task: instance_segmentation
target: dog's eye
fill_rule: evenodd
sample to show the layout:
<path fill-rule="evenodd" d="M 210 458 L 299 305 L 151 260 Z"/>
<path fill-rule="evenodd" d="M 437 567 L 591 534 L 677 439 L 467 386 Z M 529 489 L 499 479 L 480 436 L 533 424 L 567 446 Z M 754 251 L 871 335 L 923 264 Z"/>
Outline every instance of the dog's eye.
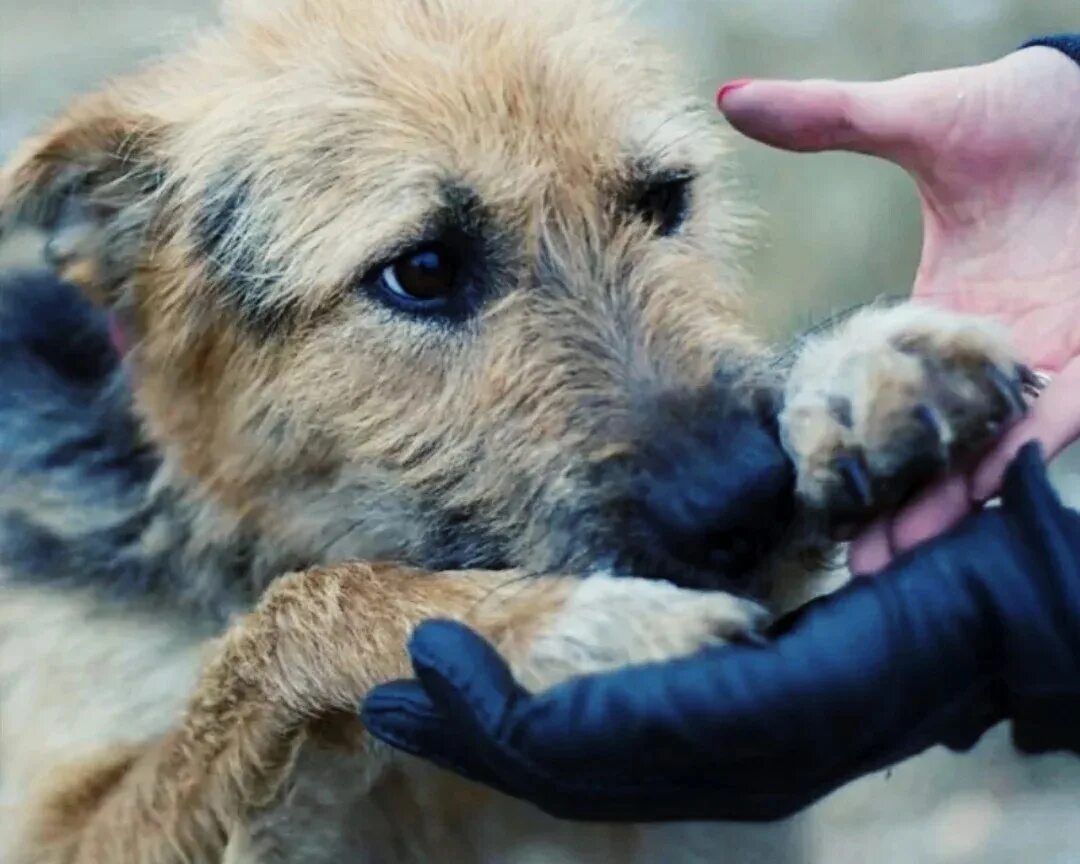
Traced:
<path fill-rule="evenodd" d="M 688 175 L 678 175 L 651 182 L 635 203 L 635 209 L 646 219 L 656 226 L 659 233 L 663 236 L 670 236 L 678 231 L 687 217 L 690 205 L 690 196 L 692 177 Z"/>
<path fill-rule="evenodd" d="M 384 297 L 393 303 L 410 311 L 438 311 L 448 307 L 460 289 L 460 263 L 454 252 L 443 244 L 431 243 L 412 250 L 385 266 L 377 276 L 377 284 Z"/>

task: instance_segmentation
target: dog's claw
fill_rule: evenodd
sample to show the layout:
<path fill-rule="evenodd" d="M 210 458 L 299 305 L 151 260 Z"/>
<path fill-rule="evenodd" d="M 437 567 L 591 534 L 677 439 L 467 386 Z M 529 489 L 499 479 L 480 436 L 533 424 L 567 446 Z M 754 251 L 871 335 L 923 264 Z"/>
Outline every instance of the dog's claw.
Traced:
<path fill-rule="evenodd" d="M 1030 398 L 1037 399 L 1046 388 L 1049 382 L 1049 376 L 1044 373 L 1037 372 L 1024 364 L 1018 364 L 1017 371 L 1023 393 Z"/>
<path fill-rule="evenodd" d="M 771 644 L 771 642 L 767 635 L 761 631 L 756 629 L 749 629 L 740 632 L 728 640 L 734 644 L 746 645 L 754 647 L 765 647 Z"/>
<path fill-rule="evenodd" d="M 1009 412 L 1008 419 L 1016 419 L 1027 413 L 1027 405 L 1021 389 L 1023 379 L 1014 380 L 1005 375 L 997 366 L 991 363 L 986 363 L 986 370 L 987 377 L 1007 406 Z"/>
<path fill-rule="evenodd" d="M 839 457 L 835 464 L 836 469 L 843 479 L 846 489 L 861 506 L 868 509 L 873 505 L 873 492 L 869 472 L 862 456 L 846 454 Z"/>
<path fill-rule="evenodd" d="M 948 444 L 951 437 L 950 431 L 946 423 L 939 413 L 925 403 L 921 403 L 912 411 L 915 417 L 933 437 L 935 443 L 940 447 Z"/>

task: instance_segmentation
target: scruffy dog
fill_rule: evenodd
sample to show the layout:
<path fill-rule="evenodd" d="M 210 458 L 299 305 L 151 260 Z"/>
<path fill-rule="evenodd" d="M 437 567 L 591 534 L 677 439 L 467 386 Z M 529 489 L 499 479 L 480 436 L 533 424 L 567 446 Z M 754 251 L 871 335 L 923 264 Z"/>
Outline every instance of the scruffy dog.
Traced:
<path fill-rule="evenodd" d="M 373 684 L 409 674 L 403 647 L 413 626 L 430 617 L 464 618 L 495 642 L 532 687 L 581 672 L 689 652 L 712 640 L 735 637 L 760 622 L 757 605 L 716 590 L 727 548 L 763 546 L 746 592 L 763 600 L 819 526 L 852 526 L 905 495 L 933 467 L 978 450 L 1022 407 L 1020 371 L 1002 337 L 986 325 L 908 306 L 867 311 L 808 343 L 786 371 L 749 331 L 730 258 L 739 223 L 726 188 L 724 139 L 706 107 L 684 98 L 663 56 L 639 41 L 605 5 L 574 0 L 270 0 L 227 8 L 224 24 L 177 56 L 85 98 L 11 160 L 0 181 L 4 219 L 45 228 L 55 269 L 97 306 L 54 277 L 15 280 L 0 294 L 0 796 L 0 857 L 10 864 L 168 864 L 179 862 L 697 861 L 672 832 L 658 852 L 637 829 L 567 826 L 372 744 L 359 727 L 354 708 Z M 799 512 L 785 532 L 760 524 L 749 537 L 717 539 L 709 505 L 740 445 L 732 422 L 777 423 L 795 466 Z M 129 348 L 121 362 L 110 347 L 109 326 Z"/>

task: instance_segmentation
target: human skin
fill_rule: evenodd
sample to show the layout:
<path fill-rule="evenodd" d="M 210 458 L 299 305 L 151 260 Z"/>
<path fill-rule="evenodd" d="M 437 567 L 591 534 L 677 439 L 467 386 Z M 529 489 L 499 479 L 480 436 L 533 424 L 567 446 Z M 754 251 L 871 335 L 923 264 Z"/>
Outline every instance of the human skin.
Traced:
<path fill-rule="evenodd" d="M 1018 352 L 1030 367 L 1053 377 L 1028 414 L 973 471 L 948 477 L 901 510 L 875 523 L 852 544 L 849 560 L 854 573 L 870 573 L 881 569 L 896 555 L 950 528 L 996 493 L 1007 464 L 1024 443 L 1039 439 L 1049 458 L 1080 435 L 1080 66 L 1054 48 L 1032 47 L 980 66 L 922 73 L 884 82 L 852 83 L 829 81 L 736 81 L 721 88 L 717 104 L 734 127 L 750 137 L 776 147 L 801 152 L 845 150 L 884 158 L 904 168 L 918 184 L 924 224 L 922 257 L 913 289 L 913 299 L 957 311 L 994 317 L 1009 327 Z"/>

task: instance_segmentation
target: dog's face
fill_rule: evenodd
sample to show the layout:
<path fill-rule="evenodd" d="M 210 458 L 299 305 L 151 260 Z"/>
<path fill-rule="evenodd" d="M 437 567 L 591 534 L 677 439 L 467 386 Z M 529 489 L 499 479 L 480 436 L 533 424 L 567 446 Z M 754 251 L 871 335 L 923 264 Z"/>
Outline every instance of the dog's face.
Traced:
<path fill-rule="evenodd" d="M 672 465 L 722 465 L 733 434 L 724 419 L 750 406 L 756 346 L 747 333 L 727 261 L 735 222 L 724 188 L 724 147 L 708 111 L 681 96 L 661 58 L 632 39 L 613 15 L 581 2 L 510 3 L 485 0 L 282 0 L 229 11 L 229 23 L 192 50 L 83 102 L 13 162 L 2 189 L 4 208 L 37 218 L 59 232 L 61 264 L 113 307 L 135 346 L 130 358 L 138 411 L 167 461 L 245 521 L 314 557 L 397 557 L 425 567 L 510 564 L 541 569 L 609 564 L 692 572 L 709 552 L 693 545 L 708 533 L 695 511 L 710 512 Z"/>

